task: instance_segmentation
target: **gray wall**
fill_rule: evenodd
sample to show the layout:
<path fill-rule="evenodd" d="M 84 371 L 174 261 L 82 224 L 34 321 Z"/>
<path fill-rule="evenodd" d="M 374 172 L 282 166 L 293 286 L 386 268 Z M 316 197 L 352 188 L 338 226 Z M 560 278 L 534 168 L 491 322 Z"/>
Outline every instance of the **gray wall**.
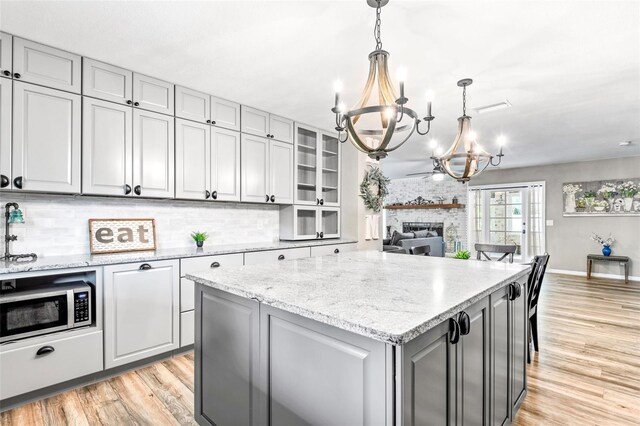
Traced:
<path fill-rule="evenodd" d="M 632 262 L 630 276 L 640 276 L 640 217 L 563 217 L 562 184 L 567 182 L 632 178 L 640 177 L 640 157 L 625 158 L 558 164 L 544 166 L 488 171 L 471 181 L 471 186 L 488 184 L 542 181 L 546 181 L 546 220 L 554 220 L 554 225 L 546 228 L 546 247 L 551 257 L 549 268 L 576 271 L 586 271 L 586 255 L 590 253 L 600 253 L 600 247 L 589 239 L 592 231 L 604 237 L 612 233 L 616 240 L 612 248 L 614 254 L 630 256 Z M 607 265 L 600 263 L 594 267 L 594 272 L 613 274 L 621 274 L 622 270 L 617 264 Z"/>

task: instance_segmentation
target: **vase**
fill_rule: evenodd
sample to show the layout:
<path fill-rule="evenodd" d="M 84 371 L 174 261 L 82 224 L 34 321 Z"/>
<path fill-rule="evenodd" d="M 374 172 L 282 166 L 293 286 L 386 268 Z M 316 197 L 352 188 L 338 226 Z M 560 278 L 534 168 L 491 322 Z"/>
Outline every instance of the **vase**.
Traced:
<path fill-rule="evenodd" d="M 203 246 L 204 241 L 196 241 L 196 244 L 198 248 L 202 248 Z"/>
<path fill-rule="evenodd" d="M 627 212 L 631 211 L 633 204 L 633 197 L 625 197 L 623 200 L 624 204 L 623 205 L 624 211 Z"/>
<path fill-rule="evenodd" d="M 565 193 L 565 212 L 568 213 L 573 213 L 577 210 L 574 209 L 576 208 L 575 203 L 575 193 Z"/>
<path fill-rule="evenodd" d="M 604 256 L 610 256 L 612 251 L 609 245 L 603 245 L 602 252 Z"/>

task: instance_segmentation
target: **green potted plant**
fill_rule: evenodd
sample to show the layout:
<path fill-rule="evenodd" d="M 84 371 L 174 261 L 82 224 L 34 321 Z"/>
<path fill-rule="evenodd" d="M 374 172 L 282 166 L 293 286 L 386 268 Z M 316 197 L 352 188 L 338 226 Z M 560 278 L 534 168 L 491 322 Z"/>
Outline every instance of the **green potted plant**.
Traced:
<path fill-rule="evenodd" d="M 576 199 L 575 204 L 577 213 L 578 212 L 584 212 L 587 206 L 585 198 L 581 198 L 583 197 Z"/>
<path fill-rule="evenodd" d="M 470 258 L 471 257 L 471 253 L 469 251 L 465 250 L 460 250 L 455 253 L 454 258 L 458 259 L 462 259 L 466 260 Z"/>
<path fill-rule="evenodd" d="M 192 240 L 193 239 L 196 243 L 197 247 L 199 248 L 203 247 L 203 245 L 204 241 L 208 238 L 208 234 L 205 232 L 196 231 L 191 233 Z"/>

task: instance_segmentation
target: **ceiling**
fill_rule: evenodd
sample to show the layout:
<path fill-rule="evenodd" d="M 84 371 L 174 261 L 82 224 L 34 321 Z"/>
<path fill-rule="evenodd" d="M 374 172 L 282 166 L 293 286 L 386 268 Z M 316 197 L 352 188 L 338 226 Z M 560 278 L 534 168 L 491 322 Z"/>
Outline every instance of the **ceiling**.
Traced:
<path fill-rule="evenodd" d="M 503 134 L 509 139 L 502 165 L 506 168 L 585 160 L 640 155 L 640 1 L 392 1 L 382 11 L 382 38 L 384 50 L 389 50 L 391 71 L 400 66 L 408 68 L 406 91 L 410 106 L 424 116 L 426 112 L 425 90 L 430 89 L 435 93 L 433 130 L 429 137 L 415 137 L 383 161 L 390 178 L 428 169 L 428 141 L 433 136 L 444 148 L 452 141 L 461 109 L 461 93 L 455 82 L 464 76 L 475 79 L 468 91 L 468 107 L 492 104 L 508 99 L 513 106 L 509 109 L 473 116 L 472 123 L 484 148 L 494 152 L 496 135 Z M 47 1 L 0 1 L 0 26 L 1 30 L 295 119 L 304 123 L 328 129 L 334 128 L 332 85 L 338 77 L 345 84 L 344 98 L 349 105 L 357 100 L 367 77 L 367 54 L 373 49 L 374 11 L 363 1 Z M 632 139 L 631 147 L 621 148 L 618 143 Z"/>

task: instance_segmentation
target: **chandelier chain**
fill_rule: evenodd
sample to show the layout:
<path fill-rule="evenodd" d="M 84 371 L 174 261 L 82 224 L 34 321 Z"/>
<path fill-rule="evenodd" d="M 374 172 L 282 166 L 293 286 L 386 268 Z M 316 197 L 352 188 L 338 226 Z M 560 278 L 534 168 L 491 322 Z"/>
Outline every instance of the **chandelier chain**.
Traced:
<path fill-rule="evenodd" d="M 464 86 L 463 89 L 463 116 L 466 116 L 466 86 Z"/>
<path fill-rule="evenodd" d="M 376 41 L 376 50 L 382 50 L 381 31 L 381 1 L 379 0 L 377 1 L 376 16 L 376 20 L 374 30 L 374 37 Z"/>

